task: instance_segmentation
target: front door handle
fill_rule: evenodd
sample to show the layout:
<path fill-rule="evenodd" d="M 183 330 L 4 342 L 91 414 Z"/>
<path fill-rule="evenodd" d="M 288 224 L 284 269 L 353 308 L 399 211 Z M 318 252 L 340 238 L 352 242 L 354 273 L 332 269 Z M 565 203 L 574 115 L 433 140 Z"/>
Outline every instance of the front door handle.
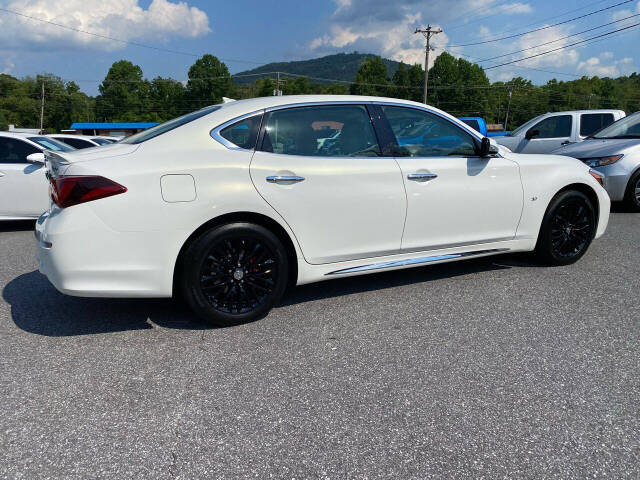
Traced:
<path fill-rule="evenodd" d="M 6 175 L 2 172 L 0 172 L 0 177 L 2 177 Z"/>
<path fill-rule="evenodd" d="M 269 183 L 285 184 L 289 183 L 296 183 L 301 182 L 306 179 L 303 177 L 292 175 L 294 176 L 270 176 L 266 177 L 266 181 Z"/>
<path fill-rule="evenodd" d="M 432 173 L 412 173 L 414 174 L 409 174 L 407 177 L 409 180 L 423 182 L 429 181 L 434 179 L 437 178 L 437 175 Z"/>

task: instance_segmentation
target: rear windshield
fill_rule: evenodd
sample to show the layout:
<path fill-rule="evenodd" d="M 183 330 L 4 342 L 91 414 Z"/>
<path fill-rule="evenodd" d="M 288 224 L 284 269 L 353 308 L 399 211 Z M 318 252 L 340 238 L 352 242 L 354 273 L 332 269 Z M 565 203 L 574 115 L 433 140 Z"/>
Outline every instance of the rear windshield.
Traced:
<path fill-rule="evenodd" d="M 211 113 L 219 109 L 220 105 L 214 105 L 202 109 L 168 121 L 128 137 L 119 143 L 134 144 L 138 144 L 163 134 L 169 131 L 179 127 Z"/>
<path fill-rule="evenodd" d="M 113 141 L 105 139 L 97 138 L 92 138 L 93 141 L 101 145 L 108 145 L 114 143 Z"/>
<path fill-rule="evenodd" d="M 71 146 L 57 140 L 49 137 L 44 137 L 41 136 L 37 137 L 29 137 L 28 139 L 46 149 L 54 151 L 72 151 L 76 149 Z"/>

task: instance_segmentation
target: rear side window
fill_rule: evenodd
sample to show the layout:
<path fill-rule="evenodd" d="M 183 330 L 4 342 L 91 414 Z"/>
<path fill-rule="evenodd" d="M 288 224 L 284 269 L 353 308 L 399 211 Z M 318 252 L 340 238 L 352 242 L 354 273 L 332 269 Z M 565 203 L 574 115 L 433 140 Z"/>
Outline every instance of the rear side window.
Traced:
<path fill-rule="evenodd" d="M 255 148 L 262 117 L 262 115 L 256 115 L 251 117 L 241 120 L 221 130 L 219 134 L 222 137 L 232 144 L 240 148 L 251 150 Z"/>
<path fill-rule="evenodd" d="M 609 125 L 614 122 L 614 115 L 611 113 L 600 113 L 596 114 L 581 114 L 580 135 L 583 136 L 588 136 L 594 133 L 604 127 Z"/>
<path fill-rule="evenodd" d="M 549 117 L 541 121 L 532 127 L 531 130 L 538 130 L 538 134 L 535 138 L 543 139 L 544 138 L 556 138 L 571 137 L 572 120 L 572 115 L 560 115 L 558 116 Z"/>
<path fill-rule="evenodd" d="M 7 164 L 28 163 L 26 159 L 27 156 L 33 153 L 37 153 L 41 151 L 34 146 L 24 141 L 12 138 L 0 137 L 0 164 Z"/>
<path fill-rule="evenodd" d="M 380 156 L 381 152 L 367 109 L 361 105 L 329 105 L 323 106 L 299 107 L 271 112 L 266 115 L 265 122 L 264 136 L 261 147 L 263 151 L 289 155 L 339 157 L 345 156 L 351 157 Z"/>

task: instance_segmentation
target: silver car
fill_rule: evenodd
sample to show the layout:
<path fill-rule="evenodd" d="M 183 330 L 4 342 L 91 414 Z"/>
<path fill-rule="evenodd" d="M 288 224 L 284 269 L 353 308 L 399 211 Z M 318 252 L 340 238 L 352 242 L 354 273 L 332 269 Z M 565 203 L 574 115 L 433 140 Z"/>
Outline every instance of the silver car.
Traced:
<path fill-rule="evenodd" d="M 640 212 L 640 112 L 636 112 L 600 130 L 580 143 L 566 146 L 555 150 L 554 154 L 562 155 L 576 158 L 606 175 L 605 186 L 612 201 L 623 201 L 629 209 Z"/>

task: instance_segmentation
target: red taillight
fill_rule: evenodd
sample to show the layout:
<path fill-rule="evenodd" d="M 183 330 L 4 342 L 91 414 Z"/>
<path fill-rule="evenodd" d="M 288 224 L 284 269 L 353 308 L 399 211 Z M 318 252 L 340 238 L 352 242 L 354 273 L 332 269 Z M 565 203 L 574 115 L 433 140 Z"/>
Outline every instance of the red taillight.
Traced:
<path fill-rule="evenodd" d="M 59 176 L 61 177 L 51 179 L 51 196 L 54 203 L 60 207 L 64 208 L 123 193 L 127 191 L 127 188 L 104 177 L 98 176 Z"/>

